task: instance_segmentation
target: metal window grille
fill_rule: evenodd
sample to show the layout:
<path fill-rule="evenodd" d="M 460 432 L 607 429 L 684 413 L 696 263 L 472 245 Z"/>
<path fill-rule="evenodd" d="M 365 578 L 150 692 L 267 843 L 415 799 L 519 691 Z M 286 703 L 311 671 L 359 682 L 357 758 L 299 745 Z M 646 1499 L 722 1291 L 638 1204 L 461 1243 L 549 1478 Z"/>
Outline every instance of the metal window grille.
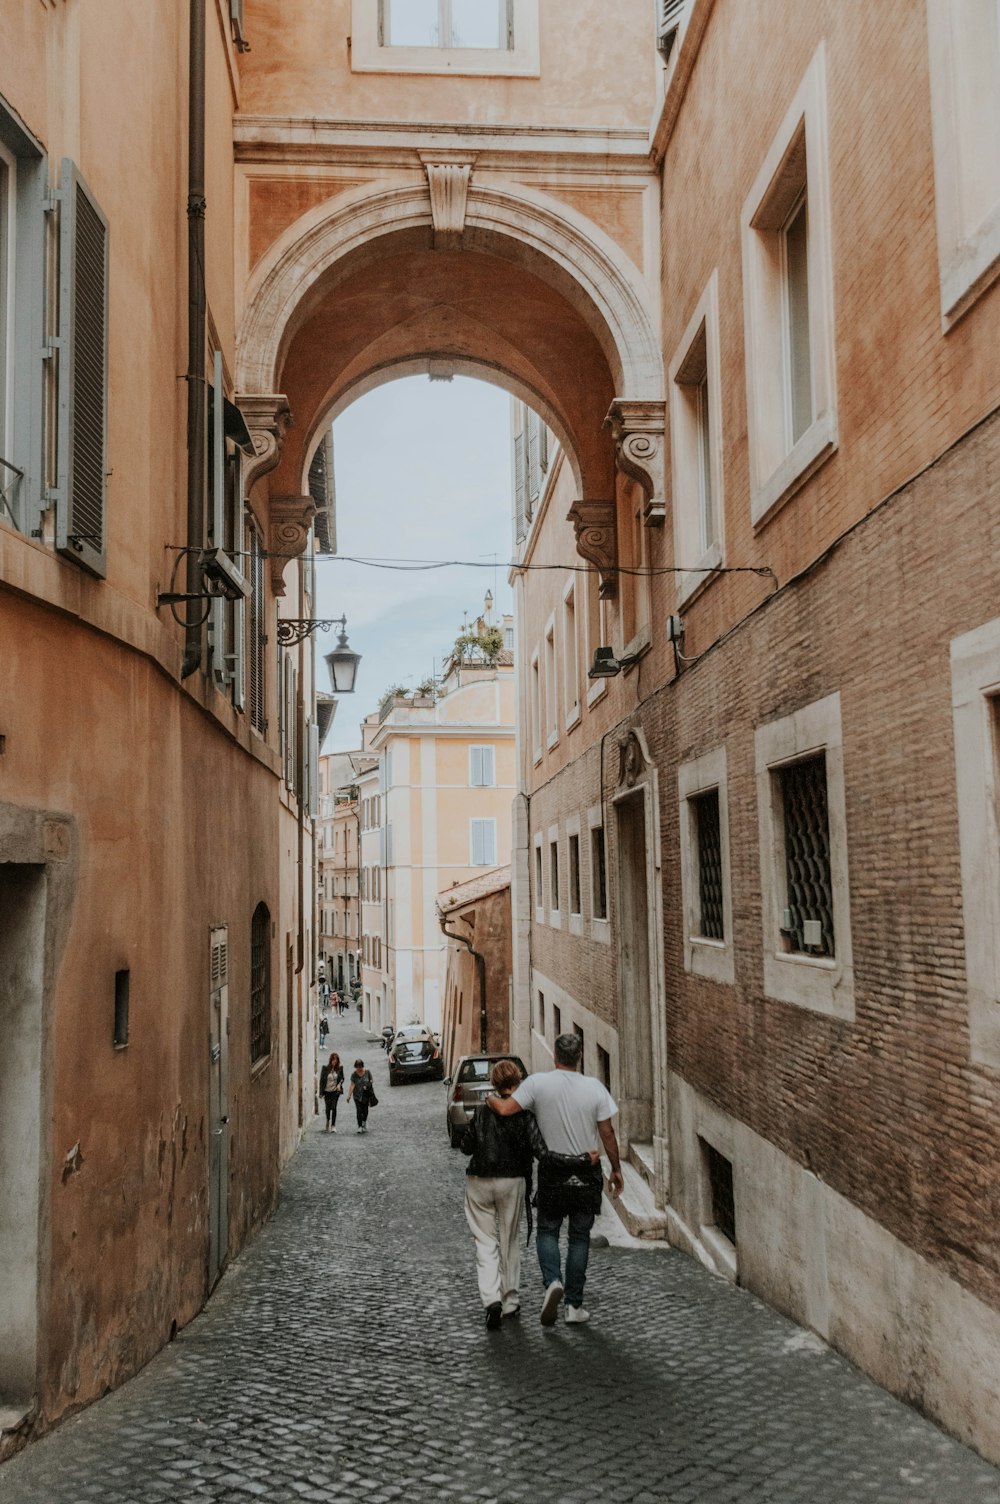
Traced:
<path fill-rule="evenodd" d="M 713 1224 L 732 1244 L 736 1246 L 736 1230 L 732 1163 L 705 1140 L 701 1140 L 710 1191 Z"/>
<path fill-rule="evenodd" d="M 550 845 L 550 908 L 558 910 L 560 906 L 559 863 L 558 844 L 554 840 Z"/>
<path fill-rule="evenodd" d="M 270 1054 L 270 915 L 267 906 L 261 902 L 253 913 L 251 932 L 251 958 L 250 1030 L 251 1058 L 252 1064 Z"/>
<path fill-rule="evenodd" d="M 835 953 L 826 766 L 824 753 L 779 769 L 784 831 L 787 906 L 782 927 L 793 951 L 832 957 Z"/>
<path fill-rule="evenodd" d="M 695 822 L 698 865 L 699 933 L 702 937 L 718 940 L 724 940 L 724 924 L 719 789 L 713 789 L 693 797 L 690 802 Z"/>
<path fill-rule="evenodd" d="M 569 836 L 569 906 L 572 913 L 577 914 L 581 913 L 579 838 L 576 834 Z"/>
<path fill-rule="evenodd" d="M 604 830 L 602 826 L 593 827 L 591 834 L 592 848 L 592 874 L 594 918 L 605 919 L 607 914 L 606 862 L 605 855 Z"/>

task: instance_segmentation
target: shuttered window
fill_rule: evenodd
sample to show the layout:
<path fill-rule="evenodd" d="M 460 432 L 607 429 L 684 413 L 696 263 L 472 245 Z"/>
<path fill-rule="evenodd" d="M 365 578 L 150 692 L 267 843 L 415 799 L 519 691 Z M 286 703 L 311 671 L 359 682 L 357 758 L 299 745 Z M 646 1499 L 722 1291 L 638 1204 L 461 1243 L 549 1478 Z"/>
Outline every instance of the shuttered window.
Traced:
<path fill-rule="evenodd" d="M 60 190 L 60 240 L 56 521 L 57 549 L 100 577 L 106 575 L 107 365 L 108 277 L 108 223 L 73 162 L 63 159 Z"/>
<path fill-rule="evenodd" d="M 514 435 L 514 449 L 513 468 L 515 495 L 515 539 L 518 543 L 526 537 L 528 527 L 527 480 L 525 470 L 524 445 L 524 431 Z"/>
<path fill-rule="evenodd" d="M 491 745 L 471 746 L 469 751 L 470 765 L 470 773 L 469 777 L 470 785 L 476 787 L 494 787 L 496 782 L 495 773 L 495 750 Z"/>
<path fill-rule="evenodd" d="M 270 915 L 266 904 L 260 903 L 254 911 L 251 927 L 250 970 L 251 983 L 250 996 L 250 1055 L 252 1064 L 269 1055 L 271 1046 L 270 999 Z"/>
<path fill-rule="evenodd" d="M 251 594 L 248 603 L 248 679 L 249 705 L 252 727 L 263 735 L 267 730 L 266 709 L 265 654 L 266 641 L 265 626 L 266 597 L 265 592 L 265 563 L 261 537 L 256 521 L 248 509 L 246 515 L 246 536 Z"/>
<path fill-rule="evenodd" d="M 496 866 L 496 819 L 471 819 L 470 824 L 471 866 Z"/>

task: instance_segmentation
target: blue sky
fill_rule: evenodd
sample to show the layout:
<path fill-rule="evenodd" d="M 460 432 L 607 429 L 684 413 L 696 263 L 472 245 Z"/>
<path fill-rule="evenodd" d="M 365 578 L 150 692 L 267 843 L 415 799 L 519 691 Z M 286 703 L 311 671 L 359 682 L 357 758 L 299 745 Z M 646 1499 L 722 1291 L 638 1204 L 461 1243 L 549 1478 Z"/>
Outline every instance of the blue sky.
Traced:
<path fill-rule="evenodd" d="M 505 577 L 512 548 L 509 395 L 495 386 L 456 376 L 451 382 L 432 381 L 425 376 L 397 380 L 358 399 L 334 424 L 338 556 L 353 555 L 367 558 L 476 560 L 487 566 L 406 573 L 355 565 L 343 557 L 317 561 L 317 616 L 346 616 L 350 646 L 362 655 L 355 695 L 342 698 L 323 751 L 332 752 L 359 746 L 358 724 L 391 684 L 415 685 L 436 668 L 462 628 L 464 613 L 471 619 L 481 611 L 485 590 L 492 589 L 498 611 L 512 610 L 512 593 Z M 334 637 L 320 632 L 317 639 L 318 656 L 331 649 Z M 328 689 L 326 665 L 318 662 L 319 686 Z"/>

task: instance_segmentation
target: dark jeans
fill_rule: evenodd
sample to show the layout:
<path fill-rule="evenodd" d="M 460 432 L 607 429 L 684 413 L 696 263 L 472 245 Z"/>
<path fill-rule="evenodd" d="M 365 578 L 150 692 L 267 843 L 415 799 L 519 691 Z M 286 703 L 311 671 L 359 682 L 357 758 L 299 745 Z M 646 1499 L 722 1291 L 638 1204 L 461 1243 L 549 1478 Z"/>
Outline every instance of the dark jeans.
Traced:
<path fill-rule="evenodd" d="M 569 1223 L 564 1285 L 567 1306 L 582 1307 L 585 1278 L 589 1256 L 590 1233 L 596 1216 L 591 1212 L 575 1212 L 568 1214 Z M 536 1234 L 536 1247 L 543 1283 L 546 1288 L 555 1281 L 562 1281 L 559 1239 L 563 1216 L 545 1213 L 540 1207 L 537 1211 Z"/>
<path fill-rule="evenodd" d="M 325 1092 L 324 1097 L 326 1120 L 327 1126 L 335 1125 L 336 1121 L 338 1100 L 340 1094 L 332 1092 Z"/>
<path fill-rule="evenodd" d="M 365 1126 L 369 1112 L 369 1105 L 367 1097 L 360 1099 L 355 1094 L 354 1103 L 356 1109 L 358 1126 L 361 1127 Z"/>

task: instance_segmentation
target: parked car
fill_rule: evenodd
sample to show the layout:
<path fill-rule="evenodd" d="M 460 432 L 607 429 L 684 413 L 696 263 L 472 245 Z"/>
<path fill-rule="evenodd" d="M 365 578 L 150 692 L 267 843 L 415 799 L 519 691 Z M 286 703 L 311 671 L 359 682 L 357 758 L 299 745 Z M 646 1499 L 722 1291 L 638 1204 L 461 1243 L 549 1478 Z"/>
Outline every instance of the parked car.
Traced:
<path fill-rule="evenodd" d="M 388 1049 L 389 1082 L 391 1086 L 397 1085 L 401 1080 L 413 1077 L 426 1076 L 439 1080 L 443 1078 L 443 1062 L 439 1042 L 434 1034 L 421 1024 L 411 1024 L 398 1030 Z"/>
<path fill-rule="evenodd" d="M 499 1060 L 511 1059 L 526 1076 L 527 1071 L 519 1057 L 507 1053 L 501 1054 L 468 1056 L 460 1058 L 447 1082 L 449 1087 L 446 1111 L 446 1126 L 451 1146 L 458 1147 L 461 1137 L 476 1108 L 492 1089 L 491 1070 Z"/>

